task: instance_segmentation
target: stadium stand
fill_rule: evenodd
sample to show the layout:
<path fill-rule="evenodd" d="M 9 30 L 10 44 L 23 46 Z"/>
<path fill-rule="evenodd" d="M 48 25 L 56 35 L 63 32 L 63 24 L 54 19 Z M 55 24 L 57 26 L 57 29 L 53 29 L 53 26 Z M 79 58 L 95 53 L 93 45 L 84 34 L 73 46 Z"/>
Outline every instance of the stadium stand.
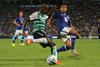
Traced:
<path fill-rule="evenodd" d="M 80 34 L 85 36 L 92 35 L 96 35 L 98 34 L 97 29 L 97 27 L 98 21 L 97 21 L 100 17 L 100 10 L 99 6 L 100 8 L 100 3 L 96 2 L 89 2 L 91 1 L 87 2 L 83 2 L 81 3 L 77 1 L 78 2 L 73 2 L 72 4 L 68 4 L 68 14 L 71 18 L 71 20 L 75 28 Z M 3 5 L 3 1 L 2 4 L 0 6 L 0 11 L 1 9 L 0 13 L 1 17 L 0 15 L 0 35 L 5 36 L 9 35 L 7 34 L 12 34 L 13 36 L 15 28 L 15 25 L 12 24 L 12 23 L 14 19 L 17 15 L 19 10 L 22 10 L 24 12 L 24 16 L 26 17 L 28 16 L 33 12 L 38 10 L 39 8 L 39 4 L 43 1 L 41 0 L 38 4 L 32 3 L 34 2 L 33 0 L 30 4 L 26 5 L 24 2 L 25 5 L 13 5 L 15 4 L 9 5 L 10 4 Z M 52 35 L 57 35 L 57 32 L 55 33 L 52 32 L 51 28 L 48 28 L 49 30 L 47 33 L 51 35 L 54 34 Z M 57 2 L 57 1 L 54 2 L 53 0 L 53 3 L 51 2 L 48 4 L 51 5 Z M 55 27 L 57 30 L 56 26 L 57 26 L 55 23 Z M 58 6 L 59 9 L 59 4 L 57 4 Z M 54 22 L 56 21 L 51 21 Z M 29 6 L 30 5 L 32 6 Z"/>

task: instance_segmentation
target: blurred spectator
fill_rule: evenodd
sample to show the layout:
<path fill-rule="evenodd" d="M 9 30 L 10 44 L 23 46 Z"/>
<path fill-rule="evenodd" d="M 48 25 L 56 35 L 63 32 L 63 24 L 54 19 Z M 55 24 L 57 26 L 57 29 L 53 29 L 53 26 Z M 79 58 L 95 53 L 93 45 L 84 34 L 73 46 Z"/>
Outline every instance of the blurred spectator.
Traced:
<path fill-rule="evenodd" d="M 100 10 L 99 5 L 95 2 L 91 2 L 87 3 L 83 2 L 82 3 L 78 2 L 76 2 L 74 6 L 73 4 L 68 5 L 68 14 L 71 18 L 72 23 L 76 30 L 82 35 L 90 35 L 92 32 L 92 35 L 97 35 L 97 26 L 99 20 L 100 22 L 100 18 L 97 22 L 97 19 L 100 15 Z M 23 10 L 24 12 L 24 16 L 26 17 L 30 15 L 32 13 L 38 10 L 39 9 L 38 5 L 37 7 L 26 7 L 14 6 L 12 7 L 11 5 L 7 7 L 5 6 L 0 7 L 1 10 L 2 8 L 2 11 L 0 11 L 0 16 L 1 14 L 0 19 L 0 25 L 1 31 L 2 31 L 6 34 L 10 33 L 11 31 L 13 35 L 14 31 L 15 33 L 15 27 L 12 23 L 12 22 L 15 18 L 16 17 L 19 10 Z M 51 28 L 46 28 L 48 29 L 47 33 L 50 34 L 57 35 L 57 31 L 54 33 Z M 50 26 L 56 28 L 57 30 L 57 26 L 56 24 L 52 24 L 55 26 Z M 55 22 L 55 20 L 51 21 L 54 22 Z"/>

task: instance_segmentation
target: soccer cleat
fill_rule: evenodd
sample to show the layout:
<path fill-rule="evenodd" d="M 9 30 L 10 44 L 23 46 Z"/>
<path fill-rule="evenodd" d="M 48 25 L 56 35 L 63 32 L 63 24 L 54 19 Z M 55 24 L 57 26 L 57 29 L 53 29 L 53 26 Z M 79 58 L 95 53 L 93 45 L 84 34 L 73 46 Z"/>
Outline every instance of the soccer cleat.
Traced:
<path fill-rule="evenodd" d="M 56 64 L 63 64 L 59 61 L 57 61 Z"/>
<path fill-rule="evenodd" d="M 15 47 L 15 45 L 16 44 L 12 43 L 12 46 Z"/>
<path fill-rule="evenodd" d="M 21 43 L 20 46 L 24 46 L 24 43 Z"/>
<path fill-rule="evenodd" d="M 79 55 L 79 54 L 74 48 L 72 51 L 71 49 L 71 53 L 74 55 Z"/>
<path fill-rule="evenodd" d="M 32 43 L 32 39 L 27 39 L 27 46 Z"/>

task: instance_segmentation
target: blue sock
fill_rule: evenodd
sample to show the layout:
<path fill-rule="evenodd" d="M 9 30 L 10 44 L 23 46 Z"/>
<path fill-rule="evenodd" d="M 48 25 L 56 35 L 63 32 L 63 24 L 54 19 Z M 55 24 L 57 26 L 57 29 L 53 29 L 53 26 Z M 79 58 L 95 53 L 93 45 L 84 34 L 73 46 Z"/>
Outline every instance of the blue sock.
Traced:
<path fill-rule="evenodd" d="M 13 42 L 14 43 L 16 42 L 14 41 L 18 38 L 14 37 Z"/>
<path fill-rule="evenodd" d="M 57 52 L 65 51 L 71 49 L 65 45 L 61 47 L 62 48 L 57 49 Z"/>
<path fill-rule="evenodd" d="M 71 50 L 75 49 L 75 45 L 76 37 L 76 33 L 74 33 L 73 35 L 72 33 L 71 42 Z"/>
<path fill-rule="evenodd" d="M 24 37 L 22 37 L 21 42 L 22 44 L 24 41 Z"/>

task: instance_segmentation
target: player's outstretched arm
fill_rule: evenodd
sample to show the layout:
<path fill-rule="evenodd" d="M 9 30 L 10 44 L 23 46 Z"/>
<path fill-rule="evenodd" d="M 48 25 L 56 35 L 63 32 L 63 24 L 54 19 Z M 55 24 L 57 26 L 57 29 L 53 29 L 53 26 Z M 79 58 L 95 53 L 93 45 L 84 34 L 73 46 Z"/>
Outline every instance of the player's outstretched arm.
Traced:
<path fill-rule="evenodd" d="M 71 23 L 70 26 L 73 30 L 74 28 L 72 24 Z"/>
<path fill-rule="evenodd" d="M 52 17 L 48 19 L 47 22 L 46 26 L 49 27 L 51 27 L 53 32 L 55 33 L 55 27 L 53 26 L 52 28 L 50 23 L 52 18 Z"/>
<path fill-rule="evenodd" d="M 51 22 L 51 18 L 50 17 L 47 21 L 47 27 L 51 27 L 50 20 Z"/>
<path fill-rule="evenodd" d="M 78 32 L 77 34 L 80 39 L 81 39 L 81 36 Z"/>
<path fill-rule="evenodd" d="M 21 26 L 15 21 L 17 20 L 14 20 L 13 23 L 14 24 L 18 26 L 19 27 Z"/>
<path fill-rule="evenodd" d="M 56 11 L 57 6 L 55 5 L 54 5 L 47 14 L 49 17 L 50 18 L 52 14 Z"/>
<path fill-rule="evenodd" d="M 73 30 L 73 32 L 74 30 L 77 36 L 78 34 L 78 36 L 81 40 L 81 35 L 75 30 L 72 24 L 70 24 L 70 26 Z"/>
<path fill-rule="evenodd" d="M 52 15 L 56 10 L 57 6 L 55 4 L 50 10 L 47 15 L 50 17 L 47 19 L 47 26 L 50 27 L 51 26 L 50 22 L 53 17 Z"/>

